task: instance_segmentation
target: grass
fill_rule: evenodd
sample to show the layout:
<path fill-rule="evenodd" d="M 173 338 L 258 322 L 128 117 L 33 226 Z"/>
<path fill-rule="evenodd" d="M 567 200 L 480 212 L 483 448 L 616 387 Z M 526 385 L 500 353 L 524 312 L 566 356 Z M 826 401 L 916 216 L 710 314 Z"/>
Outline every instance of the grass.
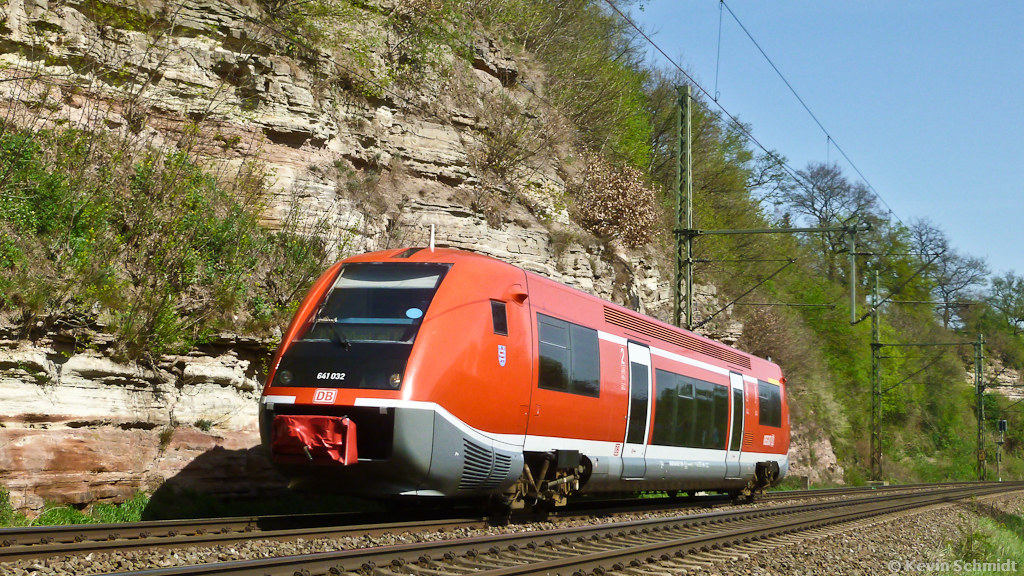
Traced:
<path fill-rule="evenodd" d="M 945 576 L 970 572 L 995 573 L 1019 573 L 1024 571 L 1024 517 L 1019 509 L 1014 513 L 1008 513 L 989 505 L 975 501 L 965 505 L 966 510 L 964 527 L 960 528 L 958 538 L 948 543 L 944 561 L 949 563 L 948 570 L 944 565 L 939 573 Z"/>
<path fill-rule="evenodd" d="M 142 520 L 144 511 L 149 503 L 149 497 L 141 492 L 121 504 L 112 504 L 98 503 L 93 505 L 87 513 L 70 506 L 53 504 L 47 504 L 37 518 L 30 520 L 24 515 L 15 511 L 10 501 L 10 493 L 4 488 L 0 486 L 0 527 L 63 525 L 137 522 Z"/>

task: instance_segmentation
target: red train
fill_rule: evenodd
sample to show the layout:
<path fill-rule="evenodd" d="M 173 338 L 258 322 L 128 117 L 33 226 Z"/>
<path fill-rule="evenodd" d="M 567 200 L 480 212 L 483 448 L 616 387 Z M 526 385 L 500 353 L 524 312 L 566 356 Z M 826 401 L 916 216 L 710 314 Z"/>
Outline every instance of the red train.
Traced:
<path fill-rule="evenodd" d="M 543 501 L 563 503 L 570 494 L 609 491 L 715 491 L 744 496 L 779 482 L 787 471 L 789 431 L 785 381 L 778 366 L 486 256 L 447 249 L 410 248 L 365 254 L 339 262 L 322 275 L 302 302 L 271 364 L 260 407 L 261 437 L 276 467 L 298 488 L 375 496 L 501 497 L 509 504 Z"/>

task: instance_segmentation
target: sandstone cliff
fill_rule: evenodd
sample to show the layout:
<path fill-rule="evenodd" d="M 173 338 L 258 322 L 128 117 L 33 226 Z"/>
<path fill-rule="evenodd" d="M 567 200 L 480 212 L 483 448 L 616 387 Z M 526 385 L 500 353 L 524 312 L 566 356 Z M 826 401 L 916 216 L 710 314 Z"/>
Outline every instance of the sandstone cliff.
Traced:
<path fill-rule="evenodd" d="M 159 146 L 172 146 L 183 132 L 198 126 L 211 172 L 226 174 L 244 158 L 259 156 L 275 175 L 266 224 L 273 227 L 295 214 L 330 231 L 339 255 L 425 242 L 432 224 L 439 244 L 484 253 L 664 319 L 671 309 L 670 285 L 653 252 L 635 252 L 595 239 L 570 221 L 564 180 L 570 172 L 571 137 L 553 130 L 547 152 L 512 165 L 502 180 L 480 167 L 484 140 L 502 118 L 493 114 L 495 103 L 511 97 L 526 110 L 529 121 L 548 128 L 561 123 L 536 100 L 543 89 L 543 74 L 524 55 L 514 55 L 483 35 L 476 38 L 470 63 L 448 54 L 445 66 L 412 89 L 373 91 L 339 81 L 337 55 L 296 53 L 280 36 L 258 24 L 259 7 L 245 0 L 218 2 L 201 0 L 129 2 L 9 0 L 0 10 L 0 111 L 11 121 L 40 126 L 66 125 L 104 129 Z M 47 500 L 78 504 L 121 499 L 139 489 L 152 490 L 169 480 L 226 494 L 251 495 L 283 486 L 256 451 L 256 401 L 273 337 L 257 339 L 226 335 L 189 354 L 163 357 L 153 366 L 114 362 L 106 352 L 102 326 L 83 326 L 54 317 L 34 328 L 9 325 L 0 332 L 0 481 L 11 491 L 14 505 L 29 512 L 39 510 Z M 706 329 L 729 344 L 736 342 L 741 327 L 726 316 Z M 705 314 L 718 308 L 714 286 L 698 286 L 697 305 Z M 370 10 L 358 24 L 367 36 L 379 33 Z"/>

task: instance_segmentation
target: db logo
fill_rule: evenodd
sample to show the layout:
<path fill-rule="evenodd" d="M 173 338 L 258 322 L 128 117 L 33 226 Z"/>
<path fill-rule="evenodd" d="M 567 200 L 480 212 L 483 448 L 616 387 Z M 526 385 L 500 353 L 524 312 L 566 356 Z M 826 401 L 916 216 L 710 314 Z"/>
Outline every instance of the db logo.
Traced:
<path fill-rule="evenodd" d="M 313 398 L 313 403 L 322 404 L 334 404 L 337 394 L 337 389 L 316 389 Z"/>
<path fill-rule="evenodd" d="M 765 435 L 763 441 L 763 445 L 766 446 L 773 447 L 775 442 L 775 436 L 776 435 L 773 434 L 769 435 Z"/>

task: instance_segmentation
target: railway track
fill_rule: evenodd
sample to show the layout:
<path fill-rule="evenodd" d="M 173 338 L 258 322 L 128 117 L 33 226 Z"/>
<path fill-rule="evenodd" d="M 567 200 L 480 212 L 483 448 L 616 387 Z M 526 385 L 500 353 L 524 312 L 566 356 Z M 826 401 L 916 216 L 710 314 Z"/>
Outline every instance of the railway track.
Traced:
<path fill-rule="evenodd" d="M 92 524 L 0 529 L 0 563 L 51 556 L 152 548 L 174 548 L 225 545 L 259 539 L 289 540 L 344 537 L 356 535 L 378 536 L 388 533 L 417 532 L 463 528 L 486 528 L 488 519 L 464 509 L 465 514 L 453 517 L 450 511 L 446 516 L 404 515 L 396 522 L 394 513 L 388 515 L 392 521 L 386 521 L 383 514 L 357 513 L 315 514 L 288 516 L 260 516 L 187 520 L 154 521 L 116 524 Z M 597 515 L 609 516 L 658 511 L 671 511 L 699 507 L 713 507 L 733 504 L 727 496 L 699 496 L 686 498 L 620 499 L 582 500 L 550 514 L 551 518 L 568 519 Z M 834 497 L 873 493 L 869 488 L 839 488 L 818 490 L 772 492 L 761 496 L 762 501 L 778 501 L 822 497 Z M 935 484 L 881 487 L 873 491 L 901 491 L 936 488 Z M 544 519 L 542 515 L 522 515 L 513 519 L 514 523 L 529 523 Z"/>
<path fill-rule="evenodd" d="M 219 546 L 255 540 L 289 541 L 369 536 L 465 529 L 482 529 L 488 526 L 483 517 L 429 518 L 398 522 L 372 522 L 372 514 L 320 514 L 284 517 L 277 516 L 146 522 L 129 524 L 83 525 L 0 530 L 0 564 L 26 559 L 159 548 L 170 549 L 197 546 Z M 659 498 L 636 501 L 583 501 L 552 516 L 558 520 L 650 512 L 675 512 L 694 507 L 712 507 L 730 504 L 727 498 L 700 497 L 676 499 Z M 967 487 L 977 488 L 987 486 L 976 483 L 956 483 L 941 485 L 918 485 L 892 486 L 873 489 L 853 488 L 768 493 L 763 499 L 767 501 L 802 500 L 817 497 L 835 498 L 853 496 L 878 497 L 884 494 L 901 494 Z M 524 524 L 538 521 L 537 517 L 528 515 L 514 520 Z M 996 488 L 1007 488 L 1005 484 L 992 484 Z"/>
<path fill-rule="evenodd" d="M 226 562 L 118 573 L 124 576 L 179 576 L 187 574 L 206 576 L 284 576 L 301 575 L 394 576 L 401 573 L 422 576 L 536 576 L 561 574 L 567 576 L 626 574 L 634 575 L 674 573 L 725 558 L 736 558 L 765 548 L 777 546 L 842 525 L 870 520 L 883 516 L 971 497 L 1024 490 L 1024 482 L 949 487 L 905 492 L 894 490 L 859 498 L 621 522 L 530 532 L 465 538 L 253 560 Z"/>

